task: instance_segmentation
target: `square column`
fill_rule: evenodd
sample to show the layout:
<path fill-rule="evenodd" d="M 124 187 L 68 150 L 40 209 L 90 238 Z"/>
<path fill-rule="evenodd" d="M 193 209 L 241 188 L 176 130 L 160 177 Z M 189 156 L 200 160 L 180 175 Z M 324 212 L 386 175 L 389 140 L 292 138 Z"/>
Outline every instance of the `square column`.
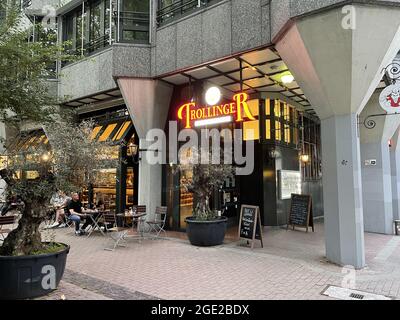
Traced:
<path fill-rule="evenodd" d="M 323 183 L 326 251 L 327 259 L 341 265 L 351 265 L 358 269 L 365 266 L 364 232 L 360 167 L 360 155 L 359 140 L 357 132 L 357 118 L 356 114 L 333 116 L 321 121 L 322 137 L 323 158 L 322 162 L 323 170 Z"/>
<path fill-rule="evenodd" d="M 400 129 L 396 131 L 396 132 L 392 140 L 392 144 L 390 148 L 390 164 L 391 168 L 392 188 L 392 197 L 393 219 L 396 220 L 400 220 L 400 179 L 399 181 L 400 175 L 400 150 L 399 139 Z"/>
<path fill-rule="evenodd" d="M 141 205 L 146 205 L 147 211 L 147 216 L 149 220 L 153 220 L 156 207 L 161 205 L 162 195 L 161 189 L 162 183 L 162 164 L 150 164 L 147 158 L 149 156 L 147 153 L 152 151 L 147 151 L 145 152 L 140 152 L 141 160 L 139 164 L 138 199 L 138 203 Z M 140 139 L 139 145 L 141 150 L 142 149 L 146 150 L 150 149 L 154 141 L 148 141 L 145 139 Z"/>
<path fill-rule="evenodd" d="M 376 143 L 361 143 L 361 155 L 363 194 L 364 222 L 364 227 L 366 232 L 386 234 L 393 234 L 393 216 L 392 197 L 391 172 L 389 146 L 387 141 L 380 141 Z M 365 164 L 367 160 L 376 160 L 376 165 Z"/>

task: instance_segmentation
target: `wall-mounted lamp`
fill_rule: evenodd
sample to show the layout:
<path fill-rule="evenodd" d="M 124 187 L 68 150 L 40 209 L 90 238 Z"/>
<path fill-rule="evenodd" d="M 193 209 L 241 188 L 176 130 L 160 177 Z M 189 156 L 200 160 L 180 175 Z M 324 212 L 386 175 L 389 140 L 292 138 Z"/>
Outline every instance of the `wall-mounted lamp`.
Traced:
<path fill-rule="evenodd" d="M 305 164 L 309 162 L 309 155 L 307 154 L 301 154 L 300 157 L 300 161 Z"/>
<path fill-rule="evenodd" d="M 50 156 L 49 153 L 44 153 L 41 157 L 42 161 L 47 162 L 50 160 Z"/>
<path fill-rule="evenodd" d="M 140 149 L 139 146 L 133 143 L 130 143 L 128 146 L 128 150 L 134 159 L 134 163 L 137 164 L 143 159 L 140 156 L 140 152 L 153 152 L 157 153 L 160 151 L 158 150 L 144 149 Z"/>
<path fill-rule="evenodd" d="M 270 149 L 268 152 L 268 157 L 271 159 L 275 159 L 279 157 L 279 151 L 278 151 L 274 149 Z"/>

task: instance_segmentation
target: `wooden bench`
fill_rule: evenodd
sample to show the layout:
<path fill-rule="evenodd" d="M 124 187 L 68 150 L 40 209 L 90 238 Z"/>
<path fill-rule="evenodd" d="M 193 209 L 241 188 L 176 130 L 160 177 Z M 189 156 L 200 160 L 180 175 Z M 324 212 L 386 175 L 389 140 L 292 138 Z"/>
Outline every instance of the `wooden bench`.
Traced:
<path fill-rule="evenodd" d="M 0 240 L 3 241 L 4 241 L 5 237 L 4 238 L 3 234 L 7 234 L 11 232 L 13 230 L 14 226 L 15 222 L 16 224 L 17 215 L 12 215 L 8 216 L 4 216 L 0 217 Z M 11 224 L 11 229 L 6 229 L 3 227 L 7 226 L 10 226 Z"/>

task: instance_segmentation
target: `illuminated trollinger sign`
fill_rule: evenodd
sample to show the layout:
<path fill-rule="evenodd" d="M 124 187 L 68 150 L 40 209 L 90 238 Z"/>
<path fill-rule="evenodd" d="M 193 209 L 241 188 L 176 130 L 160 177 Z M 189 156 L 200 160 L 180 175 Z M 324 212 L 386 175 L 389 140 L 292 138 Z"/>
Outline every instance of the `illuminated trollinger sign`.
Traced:
<path fill-rule="evenodd" d="M 203 127 L 209 125 L 213 125 L 232 122 L 232 121 L 239 122 L 243 122 L 245 117 L 251 120 L 256 120 L 251 113 L 247 102 L 249 96 L 245 93 L 238 93 L 233 96 L 233 102 L 210 106 L 198 107 L 195 102 L 186 103 L 178 109 L 178 118 L 185 122 L 185 129 L 189 129 L 193 127 Z"/>

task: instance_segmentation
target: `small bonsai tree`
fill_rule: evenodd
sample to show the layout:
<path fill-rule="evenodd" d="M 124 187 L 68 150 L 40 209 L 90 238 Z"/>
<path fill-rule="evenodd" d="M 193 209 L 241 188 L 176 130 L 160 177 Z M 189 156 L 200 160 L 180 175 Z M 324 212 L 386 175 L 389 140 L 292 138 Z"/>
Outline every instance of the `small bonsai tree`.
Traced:
<path fill-rule="evenodd" d="M 49 141 L 50 148 L 32 146 L 31 148 L 20 150 L 15 150 L 15 144 L 9 142 L 6 146 L 9 161 L 7 168 L 9 185 L 7 189 L 8 195 L 21 199 L 23 204 L 20 208 L 22 215 L 17 228 L 10 233 L 0 248 L 0 255 L 27 255 L 37 252 L 45 252 L 48 245 L 42 242 L 39 226 L 48 216 L 51 196 L 59 189 L 68 192 L 81 190 L 91 184 L 100 183 L 101 177 L 98 170 L 116 167 L 117 163 L 110 155 L 112 153 L 110 144 L 91 139 L 91 134 L 94 125 L 91 121 L 75 124 L 70 118 L 70 121 L 57 121 L 45 125 L 45 131 Z M 35 173 L 30 178 L 27 173 Z"/>
<path fill-rule="evenodd" d="M 222 187 L 226 180 L 234 178 L 234 166 L 222 163 L 218 164 L 212 164 L 212 157 L 213 153 L 204 148 L 192 147 L 187 151 L 186 156 L 182 158 L 176 169 L 177 172 L 193 172 L 193 178 L 180 181 L 182 186 L 187 192 L 193 193 L 196 205 L 193 210 L 193 217 L 197 220 L 207 221 L 208 220 L 213 220 L 217 218 L 216 212 L 210 209 L 210 201 L 213 191 Z M 220 150 L 214 150 L 214 152 L 220 152 Z M 222 155 L 219 159 L 223 159 Z"/>

